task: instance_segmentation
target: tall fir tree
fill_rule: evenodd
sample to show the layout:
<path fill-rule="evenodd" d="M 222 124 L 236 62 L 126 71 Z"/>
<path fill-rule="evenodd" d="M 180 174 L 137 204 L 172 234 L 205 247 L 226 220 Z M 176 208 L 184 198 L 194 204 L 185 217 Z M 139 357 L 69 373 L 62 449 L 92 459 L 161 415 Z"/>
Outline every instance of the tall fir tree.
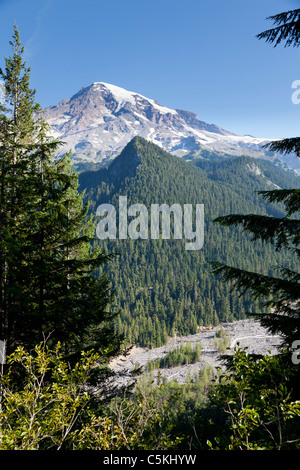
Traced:
<path fill-rule="evenodd" d="M 266 327 L 271 333 L 280 335 L 282 339 L 282 346 L 287 349 L 293 349 L 295 342 L 300 340 L 300 280 L 299 263 L 300 251 L 299 247 L 300 237 L 300 189 L 279 189 L 270 191 L 261 191 L 262 196 L 270 203 L 279 203 L 285 206 L 285 217 L 279 218 L 251 214 L 245 215 L 230 215 L 217 218 L 215 221 L 227 226 L 241 225 L 246 232 L 250 232 L 255 240 L 260 239 L 273 244 L 276 250 L 284 248 L 293 252 L 295 268 L 279 267 L 277 274 L 270 276 L 244 270 L 218 263 L 214 263 L 214 272 L 221 275 L 225 281 L 234 281 L 234 286 L 244 292 L 250 289 L 255 299 L 262 300 L 262 307 L 266 307 L 269 313 L 261 312 L 256 316 L 262 325 Z M 298 9 L 269 17 L 274 22 L 274 27 L 258 35 L 258 39 L 264 39 L 269 43 L 273 43 L 275 47 L 284 42 L 286 48 L 290 46 L 296 47 L 300 46 L 300 10 Z M 300 154 L 300 138 L 296 137 L 271 142 L 265 146 L 268 150 L 286 154 L 295 153 L 299 158 Z"/>
<path fill-rule="evenodd" d="M 34 91 L 29 88 L 29 71 L 22 59 L 23 47 L 21 46 L 19 33 L 15 25 L 13 38 L 10 42 L 13 50 L 12 56 L 5 60 L 6 64 L 5 71 L 0 70 L 0 75 L 4 82 L 3 92 L 4 98 L 1 106 L 0 127 L 1 137 L 0 141 L 1 163 L 0 226 L 1 233 L 0 238 L 1 247 L 0 251 L 1 261 L 1 308 L 1 337 L 9 343 L 7 332 L 14 330 L 16 312 L 20 310 L 17 300 L 18 287 L 15 283 L 14 278 L 17 267 L 14 261 L 16 254 L 21 251 L 22 240 L 18 235 L 19 222 L 22 217 L 23 204 L 27 197 L 27 168 L 29 155 L 28 150 L 35 138 L 36 132 L 36 125 L 33 118 L 33 114 L 38 111 L 38 106 L 33 103 Z"/>
<path fill-rule="evenodd" d="M 35 101 L 35 90 L 29 89 L 29 70 L 22 59 L 23 50 L 18 29 L 15 25 L 12 42 L 13 55 L 5 60 L 5 71 L 0 70 L 0 75 L 4 83 L 4 102 L 1 109 L 0 122 L 1 144 L 1 171 L 0 220 L 1 242 L 0 250 L 1 262 L 1 339 L 6 341 L 8 353 L 21 344 L 30 347 L 47 338 L 49 344 L 61 341 L 67 355 L 74 355 L 85 349 L 93 348 L 108 355 L 117 354 L 121 346 L 121 338 L 116 335 L 113 324 L 115 315 L 111 313 L 112 296 L 109 282 L 105 276 L 95 277 L 95 270 L 112 258 L 91 248 L 95 231 L 95 224 L 88 212 L 88 207 L 83 202 L 83 194 L 78 193 L 78 177 L 72 168 L 70 154 L 58 159 L 54 156 L 60 143 L 52 138 L 39 106 Z"/>

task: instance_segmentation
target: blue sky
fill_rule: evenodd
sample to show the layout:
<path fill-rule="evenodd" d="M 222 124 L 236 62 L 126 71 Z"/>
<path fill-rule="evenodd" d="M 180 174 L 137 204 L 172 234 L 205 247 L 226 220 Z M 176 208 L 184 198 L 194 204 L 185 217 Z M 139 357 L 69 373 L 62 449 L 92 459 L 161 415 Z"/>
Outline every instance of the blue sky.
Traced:
<path fill-rule="evenodd" d="M 170 108 L 187 110 L 196 113 L 201 120 L 218 125 L 237 134 L 250 134 L 258 137 L 273 138 L 300 136 L 300 105 L 292 104 L 292 82 L 300 79 L 300 48 L 275 48 L 256 38 L 257 34 L 273 25 L 265 18 L 280 12 L 299 8 L 300 1 L 292 0 L 206 0 L 83 0 L 0 0 L 0 42 L 1 46 L 0 67 L 4 65 L 4 57 L 10 54 L 9 42 L 12 35 L 14 22 L 18 25 L 25 51 L 26 64 L 31 67 L 31 86 L 37 89 L 37 101 L 44 107 L 57 104 L 60 100 L 70 97 L 81 88 L 97 81 L 101 81 L 114 84 L 156 100 Z"/>

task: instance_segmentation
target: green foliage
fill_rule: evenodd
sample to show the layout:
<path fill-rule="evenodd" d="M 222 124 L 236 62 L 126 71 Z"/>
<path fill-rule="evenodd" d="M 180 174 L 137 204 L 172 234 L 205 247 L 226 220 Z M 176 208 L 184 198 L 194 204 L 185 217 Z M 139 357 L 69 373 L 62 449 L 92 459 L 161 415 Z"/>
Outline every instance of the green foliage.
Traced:
<path fill-rule="evenodd" d="M 73 450 L 82 448 L 82 444 L 89 446 L 87 441 L 92 442 L 91 437 L 94 433 L 94 440 L 104 449 L 109 449 L 114 441 L 120 439 L 120 431 L 114 429 L 115 435 L 111 435 L 112 430 L 110 420 L 94 415 L 90 405 L 92 397 L 88 392 L 87 386 L 91 372 L 96 366 L 99 370 L 100 357 L 94 352 L 82 353 L 80 360 L 72 368 L 63 358 L 60 345 L 52 350 L 40 343 L 31 354 L 21 346 L 7 358 L 8 370 L 1 374 L 0 444 L 0 450 L 51 450 L 68 449 Z M 16 367 L 22 378 L 20 385 L 16 380 Z"/>
<path fill-rule="evenodd" d="M 138 382 L 135 387 L 133 394 L 129 396 L 120 397 L 113 400 L 108 409 L 108 415 L 114 424 L 123 431 L 123 437 L 125 442 L 124 449 L 147 450 L 165 450 L 171 448 L 177 448 L 184 437 L 180 436 L 174 431 L 176 427 L 176 423 L 172 409 L 176 404 L 178 395 L 159 393 L 164 388 L 147 377 L 143 377 Z"/>
<path fill-rule="evenodd" d="M 156 368 L 169 368 L 174 367 L 180 365 L 191 364 L 195 363 L 199 361 L 201 357 L 201 345 L 197 344 L 194 349 L 188 341 L 187 344 L 181 343 L 180 347 L 172 350 L 168 352 L 165 356 L 161 358 L 156 361 L 150 361 L 147 365 L 147 370 L 152 370 Z"/>
<path fill-rule="evenodd" d="M 131 395 L 114 400 L 107 411 L 107 416 L 126 433 L 127 448 L 129 449 L 131 435 L 135 440 L 134 449 L 178 449 L 182 450 L 199 449 L 197 434 L 197 426 L 199 418 L 205 409 L 209 388 L 215 372 L 208 366 L 201 368 L 198 374 L 194 378 L 189 378 L 185 384 L 180 384 L 175 381 L 168 381 L 158 375 L 158 380 L 154 380 L 151 372 L 144 375 L 139 379 Z"/>
<path fill-rule="evenodd" d="M 215 347 L 218 351 L 219 354 L 221 354 L 225 352 L 228 347 L 229 349 L 230 343 L 228 335 L 225 330 L 221 329 L 218 329 L 216 333 L 214 338 L 213 341 Z"/>
<path fill-rule="evenodd" d="M 227 416 L 227 423 L 228 431 L 215 436 L 214 441 L 209 444 L 211 448 L 231 450 L 272 450 L 299 449 L 300 443 L 299 435 L 300 431 L 300 401 L 293 400 L 291 389 L 291 380 L 295 373 L 295 367 L 291 361 L 290 355 L 285 353 L 273 356 L 268 355 L 258 358 L 247 353 L 246 349 L 237 348 L 234 355 L 229 360 L 225 373 L 220 375 L 219 382 L 212 389 L 209 396 L 211 405 L 220 405 Z"/>
<path fill-rule="evenodd" d="M 8 370 L 2 372 L 0 386 L 1 395 L 0 410 L 0 450 L 105 450 L 136 449 L 167 449 L 179 444 L 181 440 L 170 432 L 175 427 L 170 418 L 171 397 L 154 400 L 153 391 L 157 387 L 149 383 L 146 390 L 142 385 L 137 386 L 133 399 L 120 397 L 113 400 L 109 408 L 105 410 L 102 400 L 105 383 L 100 380 L 106 362 L 94 351 L 82 352 L 80 360 L 72 366 L 65 360 L 59 343 L 55 349 L 50 349 L 42 343 L 30 353 L 20 346 L 7 358 Z M 96 373 L 98 378 L 98 387 L 89 387 L 90 377 Z M 16 381 L 16 370 L 20 379 Z"/>

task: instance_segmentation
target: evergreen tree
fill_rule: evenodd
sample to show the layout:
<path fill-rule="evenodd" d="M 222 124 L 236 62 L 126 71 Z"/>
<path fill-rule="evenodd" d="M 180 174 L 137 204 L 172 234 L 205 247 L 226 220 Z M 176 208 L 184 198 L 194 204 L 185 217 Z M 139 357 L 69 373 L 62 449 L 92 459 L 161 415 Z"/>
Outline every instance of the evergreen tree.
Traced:
<path fill-rule="evenodd" d="M 0 287 L 1 337 L 8 342 L 7 346 L 9 348 L 8 331 L 12 332 L 15 327 L 17 314 L 20 310 L 21 306 L 17 299 L 19 291 L 15 278 L 18 261 L 18 254 L 22 252 L 23 240 L 18 234 L 19 224 L 22 217 L 25 202 L 29 197 L 27 182 L 30 148 L 36 136 L 37 127 L 33 117 L 34 113 L 38 111 L 38 106 L 33 103 L 34 91 L 29 88 L 29 71 L 22 59 L 23 48 L 20 42 L 19 32 L 15 26 L 13 39 L 10 43 L 13 50 L 13 55 L 7 59 L 5 71 L 0 70 L 0 76 L 3 80 L 4 86 L 4 99 L 1 105 L 0 126 L 1 137 L 0 142 L 1 167 L 0 222 L 0 241 L 1 245 L 0 252 L 1 262 Z"/>
<path fill-rule="evenodd" d="M 2 106 L 0 120 L 1 144 L 1 202 L 0 206 L 1 254 L 1 337 L 6 341 L 8 353 L 18 345 L 32 347 L 47 337 L 50 344 L 60 341 L 69 356 L 90 347 L 113 355 L 119 350 L 121 339 L 116 336 L 113 326 L 114 315 L 109 311 L 112 296 L 106 275 L 95 277 L 96 270 L 112 258 L 99 250 L 92 250 L 95 226 L 78 188 L 78 177 L 72 168 L 69 154 L 56 160 L 55 153 L 60 143 L 49 136 L 49 130 L 35 101 L 35 91 L 29 88 L 29 71 L 22 59 L 22 48 L 17 27 L 15 27 L 12 45 L 15 54 L 6 60 L 6 70 L 0 72 L 4 85 L 5 102 Z"/>
<path fill-rule="evenodd" d="M 256 299 L 262 300 L 262 307 L 267 309 L 257 316 L 261 324 L 267 328 L 271 333 L 281 335 L 283 339 L 282 345 L 288 349 L 293 347 L 294 342 L 300 339 L 300 274 L 298 270 L 299 260 L 300 222 L 299 218 L 300 206 L 300 189 L 280 189 L 276 190 L 258 192 L 270 203 L 284 204 L 285 214 L 282 218 L 251 214 L 245 215 L 229 215 L 215 219 L 219 223 L 228 226 L 242 225 L 244 230 L 253 234 L 253 239 L 272 243 L 277 251 L 284 248 L 293 253 L 295 264 L 295 269 L 289 269 L 284 266 L 277 268 L 278 272 L 271 275 L 261 274 L 214 262 L 214 273 L 223 275 L 223 279 L 227 281 L 231 280 L 235 282 L 234 286 L 242 289 L 243 292 L 250 290 Z M 269 17 L 279 26 L 261 33 L 258 37 L 272 43 L 276 46 L 285 40 L 285 46 L 300 46 L 300 10 L 296 10 Z M 287 154 L 294 152 L 300 157 L 300 137 L 289 139 L 285 139 L 267 144 L 267 148 L 272 151 L 276 151 Z"/>

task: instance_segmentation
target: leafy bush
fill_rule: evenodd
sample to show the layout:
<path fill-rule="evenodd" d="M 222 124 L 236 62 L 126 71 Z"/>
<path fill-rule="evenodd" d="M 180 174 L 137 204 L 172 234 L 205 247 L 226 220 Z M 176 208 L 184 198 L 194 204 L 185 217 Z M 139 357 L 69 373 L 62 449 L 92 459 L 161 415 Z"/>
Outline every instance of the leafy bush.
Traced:
<path fill-rule="evenodd" d="M 210 397 L 210 406 L 220 406 L 227 417 L 227 432 L 222 428 L 220 435 L 216 434 L 213 442 L 209 443 L 210 447 L 217 449 L 240 450 L 267 450 L 300 449 L 300 401 L 293 399 L 293 377 L 296 377 L 296 367 L 292 363 L 290 355 L 284 352 L 278 355 L 266 355 L 262 357 L 248 354 L 246 349 L 237 348 L 233 356 L 227 358 L 227 367 L 225 373 L 219 376 L 219 381 L 212 389 Z"/>
<path fill-rule="evenodd" d="M 63 358 L 60 344 L 52 351 L 43 344 L 39 344 L 30 354 L 22 347 L 17 348 L 7 359 L 7 364 L 2 369 L 0 387 L 1 394 L 0 413 L 0 450 L 111 450 L 140 448 L 147 449 L 167 449 L 178 442 L 178 438 L 170 439 L 168 429 L 173 426 L 168 417 L 170 408 L 168 400 L 156 401 L 151 397 L 152 389 L 136 391 L 133 401 L 127 397 L 111 400 L 112 407 L 104 406 L 99 396 L 100 391 L 105 390 L 103 381 L 99 381 L 98 387 L 91 387 L 91 374 L 100 376 L 104 365 L 99 355 L 92 351 L 82 352 L 81 359 L 72 367 Z"/>

